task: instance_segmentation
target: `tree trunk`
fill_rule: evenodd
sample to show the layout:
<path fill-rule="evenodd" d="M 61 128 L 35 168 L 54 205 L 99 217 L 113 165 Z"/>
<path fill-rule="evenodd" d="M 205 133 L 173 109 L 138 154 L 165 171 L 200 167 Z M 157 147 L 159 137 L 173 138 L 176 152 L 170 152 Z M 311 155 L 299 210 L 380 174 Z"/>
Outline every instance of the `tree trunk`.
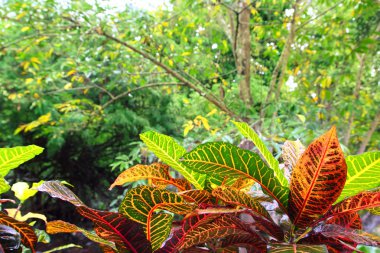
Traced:
<path fill-rule="evenodd" d="M 365 63 L 365 57 L 363 54 L 362 56 L 358 55 L 359 63 L 360 61 L 359 70 L 356 80 L 356 84 L 353 95 L 354 95 L 355 101 L 358 101 L 361 87 L 361 83 L 362 83 L 361 79 L 363 74 Z M 352 110 L 351 113 L 349 120 L 348 126 L 346 130 L 346 132 L 344 136 L 343 143 L 346 146 L 348 146 L 351 135 L 351 130 L 353 125 L 354 119 L 354 111 L 356 110 Z"/>
<path fill-rule="evenodd" d="M 239 6 L 241 10 L 238 14 L 238 26 L 236 56 L 237 62 L 237 78 L 239 81 L 239 87 L 240 97 L 244 102 L 246 106 L 252 106 L 253 102 L 251 94 L 250 81 L 251 77 L 250 75 L 251 53 L 251 45 L 250 20 L 250 8 L 245 1 L 239 0 Z"/>
<path fill-rule="evenodd" d="M 291 46 L 294 41 L 296 32 L 296 20 L 299 15 L 299 11 L 298 8 L 302 0 L 296 0 L 293 6 L 294 11 L 290 25 L 290 29 L 289 34 L 280 57 L 278 61 L 272 74 L 269 90 L 264 102 L 261 107 L 260 114 L 260 121 L 262 121 L 265 116 L 265 110 L 268 103 L 271 99 L 273 93 L 275 93 L 275 101 L 278 101 L 280 97 L 280 92 L 282 87 L 284 76 L 287 66 L 290 53 Z M 278 109 L 276 109 L 272 116 L 272 121 L 271 125 L 272 125 L 277 114 Z M 276 87 L 276 82 L 277 83 L 277 90 Z M 276 81 L 278 77 L 278 82 Z"/>
<path fill-rule="evenodd" d="M 371 124 L 371 126 L 365 137 L 362 142 L 360 147 L 357 153 L 358 154 L 362 154 L 365 150 L 374 132 L 375 132 L 380 121 L 380 110 L 375 117 L 374 121 Z"/>

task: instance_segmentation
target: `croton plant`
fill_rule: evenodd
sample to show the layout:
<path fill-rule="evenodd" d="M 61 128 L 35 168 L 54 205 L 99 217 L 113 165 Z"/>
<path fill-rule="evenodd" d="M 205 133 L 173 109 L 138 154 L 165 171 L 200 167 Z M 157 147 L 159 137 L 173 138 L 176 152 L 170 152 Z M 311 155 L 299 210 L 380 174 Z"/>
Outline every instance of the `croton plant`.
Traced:
<path fill-rule="evenodd" d="M 277 161 L 257 135 L 246 123 L 233 122 L 241 133 L 255 144 L 257 153 L 223 142 L 211 142 L 202 144 L 188 152 L 171 137 L 151 131 L 141 134 L 142 140 L 161 162 L 148 165 L 136 165 L 121 173 L 110 188 L 145 179 L 147 184 L 128 190 L 117 212 L 95 210 L 87 206 L 67 187 L 59 181 L 48 181 L 39 186 L 38 190 L 73 204 L 79 214 L 92 221 L 94 225 L 94 232 L 85 230 L 67 222 L 58 220 L 48 222 L 46 229 L 47 233 L 80 232 L 93 241 L 98 243 L 104 252 L 151 252 L 164 253 L 187 252 L 359 252 L 356 245 L 380 246 L 380 237 L 361 231 L 362 225 L 358 211 L 366 209 L 375 214 L 379 214 L 380 198 L 380 152 L 369 152 L 364 154 L 344 157 L 334 127 L 316 139 L 306 148 L 299 142 L 287 141 L 283 146 L 281 164 Z M 1 213 L 0 222 L 13 228 L 21 234 L 22 243 L 33 251 L 37 239 L 28 224 L 18 221 Z M 172 170 L 179 172 L 183 177 L 172 177 Z"/>

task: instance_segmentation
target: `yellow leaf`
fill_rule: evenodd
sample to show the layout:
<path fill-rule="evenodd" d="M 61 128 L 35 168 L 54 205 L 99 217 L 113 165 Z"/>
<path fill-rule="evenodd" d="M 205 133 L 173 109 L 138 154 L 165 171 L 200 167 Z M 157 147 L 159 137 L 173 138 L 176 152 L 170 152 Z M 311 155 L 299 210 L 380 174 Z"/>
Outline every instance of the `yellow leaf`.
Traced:
<path fill-rule="evenodd" d="M 321 81 L 321 87 L 324 88 L 329 88 L 332 82 L 332 78 L 329 76 L 327 77 Z"/>
<path fill-rule="evenodd" d="M 42 124 L 44 124 L 48 122 L 48 120 L 49 122 L 51 118 L 51 114 L 50 112 L 48 113 L 43 115 L 38 118 L 38 122 Z"/>
<path fill-rule="evenodd" d="M 67 76 L 70 76 L 75 74 L 77 72 L 75 71 L 77 70 L 74 69 L 70 70 L 68 73 L 67 71 Z"/>
<path fill-rule="evenodd" d="M 204 127 L 206 130 L 210 130 L 210 127 L 208 121 L 205 117 L 199 115 L 195 118 L 198 119 L 202 122 L 202 123 Z"/>
<path fill-rule="evenodd" d="M 85 95 L 88 93 L 89 89 L 84 89 L 83 92 L 84 96 Z"/>
<path fill-rule="evenodd" d="M 256 15 L 258 13 L 256 9 L 252 7 L 251 9 L 251 13 L 252 15 Z"/>
<path fill-rule="evenodd" d="M 33 183 L 33 185 L 30 189 L 28 183 L 24 182 L 18 182 L 14 184 L 13 185 L 11 189 L 15 194 L 16 198 L 18 198 L 21 202 L 22 203 L 29 198 L 35 195 L 38 191 L 34 189 L 33 188 L 35 188 L 42 184 L 44 182 L 42 181 L 38 182 L 40 183 Z"/>
<path fill-rule="evenodd" d="M 29 30 L 31 28 L 28 26 L 26 26 L 22 28 L 21 31 L 21 32 L 25 32 Z"/>
<path fill-rule="evenodd" d="M 84 80 L 83 76 L 81 76 L 76 80 L 80 83 L 83 83 L 84 81 Z"/>
<path fill-rule="evenodd" d="M 17 98 L 17 94 L 16 93 L 12 93 L 8 95 L 8 99 L 13 100 Z"/>
<path fill-rule="evenodd" d="M 192 54 L 189 52 L 184 52 L 180 55 L 183 56 L 188 56 Z"/>
<path fill-rule="evenodd" d="M 193 121 L 189 121 L 183 126 L 185 127 L 184 130 L 184 137 L 185 135 L 186 137 L 190 130 L 191 130 L 195 127 L 194 126 L 192 122 Z"/>
<path fill-rule="evenodd" d="M 30 62 L 24 62 L 20 64 L 22 65 L 24 70 L 27 70 L 29 68 L 30 64 Z"/>
<path fill-rule="evenodd" d="M 217 109 L 214 109 L 210 111 L 206 116 L 207 117 L 208 117 L 216 113 L 217 111 Z"/>
<path fill-rule="evenodd" d="M 29 84 L 33 82 L 33 78 L 28 78 L 25 80 L 25 84 Z"/>
<path fill-rule="evenodd" d="M 162 23 L 163 28 L 164 27 L 168 27 L 169 23 L 165 21 L 163 22 Z"/>
<path fill-rule="evenodd" d="M 34 93 L 33 96 L 34 98 L 39 99 L 40 97 L 38 93 Z"/>
<path fill-rule="evenodd" d="M 35 218 L 42 220 L 46 223 L 47 223 L 47 219 L 45 215 L 37 213 L 28 212 L 26 215 L 22 215 L 20 211 L 18 209 L 14 208 L 10 209 L 5 209 L 8 215 L 15 218 L 16 220 L 26 222 L 28 219 Z"/>
<path fill-rule="evenodd" d="M 219 130 L 221 129 L 217 128 L 212 130 L 211 131 L 211 135 L 214 136 L 218 131 Z"/>
<path fill-rule="evenodd" d="M 33 57 L 29 60 L 32 62 L 36 63 L 37 64 L 41 64 L 41 63 L 38 58 L 34 57 Z"/>
<path fill-rule="evenodd" d="M 64 87 L 65 90 L 71 89 L 72 87 L 72 83 L 67 83 Z"/>
<path fill-rule="evenodd" d="M 185 104 L 189 104 L 190 103 L 189 99 L 185 98 L 183 98 L 184 105 Z"/>
<path fill-rule="evenodd" d="M 304 115 L 298 114 L 297 115 L 297 116 L 303 124 L 304 122 L 305 124 L 306 119 Z"/>
<path fill-rule="evenodd" d="M 15 19 L 18 20 L 19 20 L 24 17 L 27 13 L 25 12 L 21 12 L 23 13 L 18 14 Z"/>
<path fill-rule="evenodd" d="M 170 46 L 170 50 L 173 51 L 174 51 L 174 45 L 172 43 Z"/>
<path fill-rule="evenodd" d="M 173 60 L 169 59 L 169 61 L 168 61 L 170 66 L 173 67 L 174 63 Z"/>

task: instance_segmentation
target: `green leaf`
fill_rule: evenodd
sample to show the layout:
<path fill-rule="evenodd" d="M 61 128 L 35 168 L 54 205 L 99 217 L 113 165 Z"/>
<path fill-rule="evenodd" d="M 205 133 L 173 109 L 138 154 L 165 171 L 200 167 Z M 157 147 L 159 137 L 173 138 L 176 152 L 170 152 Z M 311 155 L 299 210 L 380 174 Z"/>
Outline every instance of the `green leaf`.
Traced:
<path fill-rule="evenodd" d="M 251 140 L 255 145 L 270 168 L 274 171 L 275 175 L 282 186 L 288 186 L 289 184 L 288 180 L 285 177 L 284 172 L 280 169 L 279 164 L 279 163 L 267 148 L 264 143 L 253 129 L 251 129 L 247 123 L 243 122 L 237 122 L 233 121 L 233 122 L 240 132 L 243 135 Z"/>
<path fill-rule="evenodd" d="M 250 151 L 242 149 L 228 143 L 216 142 L 199 145 L 200 146 L 183 156 L 183 163 L 187 166 L 201 173 L 212 175 L 216 175 L 230 177 L 239 177 L 244 176 L 259 183 L 265 191 L 275 199 L 284 210 L 287 205 L 288 199 L 289 189 L 281 185 L 274 173 L 261 159 L 259 155 Z"/>
<path fill-rule="evenodd" d="M 23 146 L 11 148 L 0 148 L 0 177 L 5 177 L 8 173 L 11 170 L 16 168 L 23 163 L 35 157 L 36 155 L 40 154 L 43 150 L 44 149 L 35 145 L 31 145 L 29 146 Z"/>
<path fill-rule="evenodd" d="M 182 163 L 178 160 L 186 153 L 186 149 L 181 146 L 172 138 L 168 136 L 151 131 L 140 134 L 140 138 L 157 157 L 170 166 L 174 169 L 181 173 L 184 177 L 198 189 L 203 189 L 205 182 L 206 176 L 196 172 L 188 168 Z"/>
<path fill-rule="evenodd" d="M 9 183 L 2 177 L 0 177 L 0 194 L 2 194 L 8 191 L 9 191 L 10 187 Z"/>
<path fill-rule="evenodd" d="M 127 192 L 127 193 L 119 208 L 119 212 L 130 219 L 135 221 L 144 225 L 146 235 L 148 240 L 152 242 L 155 241 L 156 245 L 153 245 L 154 249 L 166 239 L 161 236 L 168 235 L 168 228 L 170 231 L 171 224 L 167 221 L 159 221 L 159 217 L 169 219 L 165 216 L 155 217 L 155 212 L 162 210 L 166 210 L 173 213 L 180 214 L 186 214 L 191 212 L 196 206 L 185 202 L 182 196 L 167 190 L 144 186 L 139 186 L 141 187 L 134 188 Z M 157 238 L 155 234 L 159 234 Z"/>
<path fill-rule="evenodd" d="M 365 190 L 369 190 L 380 186 L 380 151 L 374 152 L 369 152 L 359 155 L 349 156 L 346 158 L 347 168 L 347 177 L 345 185 L 341 194 L 336 202 L 336 203 L 342 201 L 344 198 L 356 195 L 358 193 Z"/>
<path fill-rule="evenodd" d="M 153 215 L 153 217 L 151 223 L 151 240 L 152 250 L 154 251 L 160 248 L 161 246 L 165 241 L 168 237 L 170 233 L 172 224 L 173 217 L 174 216 L 166 213 L 160 213 L 162 214 Z"/>

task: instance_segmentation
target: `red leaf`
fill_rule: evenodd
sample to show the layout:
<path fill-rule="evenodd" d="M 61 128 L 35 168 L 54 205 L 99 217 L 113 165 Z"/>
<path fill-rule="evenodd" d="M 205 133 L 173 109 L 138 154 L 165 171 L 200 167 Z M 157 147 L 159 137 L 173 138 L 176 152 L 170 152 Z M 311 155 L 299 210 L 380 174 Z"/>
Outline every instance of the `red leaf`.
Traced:
<path fill-rule="evenodd" d="M 335 205 L 325 214 L 323 218 L 320 219 L 320 221 L 332 216 L 345 214 L 346 213 L 351 213 L 356 212 L 359 210 L 371 208 L 378 207 L 380 206 L 380 191 L 365 191 L 367 192 L 362 192 L 354 196 L 348 198 L 340 202 Z"/>
<path fill-rule="evenodd" d="M 341 215 L 337 215 L 326 221 L 326 224 L 334 224 L 339 225 L 343 227 L 355 229 L 360 229 L 362 228 L 362 224 L 360 216 L 356 212 L 354 213 L 346 213 Z"/>
<path fill-rule="evenodd" d="M 312 142 L 299 159 L 292 173 L 290 189 L 288 213 L 293 223 L 299 227 L 306 227 L 313 223 L 318 218 L 330 209 L 331 205 L 335 202 L 343 189 L 346 178 L 347 171 L 345 159 L 338 140 L 335 127 L 332 127 L 329 131 Z"/>
<path fill-rule="evenodd" d="M 129 250 L 134 253 L 152 252 L 152 250 L 149 241 L 147 240 L 142 228 L 138 223 L 133 221 L 126 218 L 121 214 L 112 212 L 95 210 L 84 206 L 77 208 L 78 212 L 83 216 L 89 219 L 94 222 L 95 226 L 95 231 L 98 235 L 104 239 L 111 241 L 120 246 Z"/>
<path fill-rule="evenodd" d="M 15 219 L 1 212 L 0 213 L 0 224 L 3 224 L 10 227 L 14 229 L 20 234 L 22 243 L 25 246 L 31 249 L 32 252 L 36 252 L 35 251 L 34 247 L 37 242 L 37 237 L 34 232 L 33 228 L 26 223 L 24 222 L 18 221 Z"/>

